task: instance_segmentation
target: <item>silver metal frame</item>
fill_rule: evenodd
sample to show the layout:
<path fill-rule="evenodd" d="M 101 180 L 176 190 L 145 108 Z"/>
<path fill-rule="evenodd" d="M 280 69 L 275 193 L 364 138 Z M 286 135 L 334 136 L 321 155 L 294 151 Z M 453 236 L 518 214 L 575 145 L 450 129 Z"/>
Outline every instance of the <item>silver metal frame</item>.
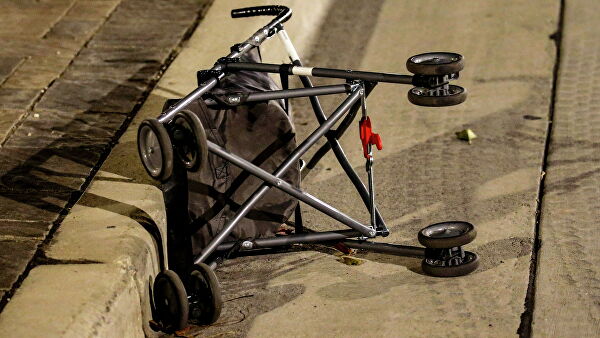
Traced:
<path fill-rule="evenodd" d="M 243 251 L 301 243 L 328 242 L 335 241 L 344 243 L 349 247 L 363 248 L 382 252 L 413 256 L 424 257 L 426 249 L 422 248 L 380 243 L 366 242 L 366 239 L 390 234 L 376 206 L 372 168 L 373 164 L 373 154 L 369 145 L 370 157 L 367 161 L 366 168 L 369 180 L 367 189 L 348 161 L 338 141 L 356 115 L 356 110 L 362 107 L 362 115 L 366 116 L 366 97 L 375 84 L 375 80 L 388 82 L 410 84 L 413 76 L 343 70 L 303 67 L 297 52 L 282 24 L 287 18 L 278 17 L 259 30 L 243 43 L 232 47 L 232 52 L 221 60 L 234 60 L 276 34 L 281 39 L 292 63 L 288 68 L 288 75 L 299 76 L 305 88 L 301 89 L 288 89 L 256 93 L 224 95 L 222 101 L 230 105 L 236 105 L 248 102 L 297 97 L 309 97 L 312 106 L 320 126 L 303 141 L 273 173 L 269 173 L 259 167 L 212 142 L 208 141 L 208 150 L 257 177 L 264 182 L 239 208 L 222 229 L 202 251 L 200 255 L 193 258 L 193 264 L 207 262 L 216 251 L 228 251 L 239 245 L 238 250 Z M 283 237 L 267 238 L 242 241 L 241 243 L 225 241 L 235 227 L 259 200 L 272 186 L 281 190 L 351 228 L 347 230 L 311 233 L 299 233 Z M 322 137 L 327 137 L 327 144 L 318 151 L 308 164 L 314 164 L 331 149 L 338 161 L 356 188 L 371 216 L 369 225 L 362 224 L 317 198 L 281 179 L 285 172 Z M 218 62 L 209 71 L 211 76 L 196 89 L 173 105 L 157 118 L 163 124 L 169 124 L 175 114 L 210 91 L 230 71 L 246 70 L 281 73 L 284 65 L 257 64 L 236 62 Z M 317 96 L 346 92 L 347 97 L 329 117 L 325 116 Z M 348 84 L 314 87 L 308 76 L 335 77 L 349 80 Z M 346 114 L 337 130 L 331 130 L 334 126 Z M 209 99 L 204 101 L 209 105 L 220 103 Z M 354 242 L 347 238 L 357 238 Z"/>

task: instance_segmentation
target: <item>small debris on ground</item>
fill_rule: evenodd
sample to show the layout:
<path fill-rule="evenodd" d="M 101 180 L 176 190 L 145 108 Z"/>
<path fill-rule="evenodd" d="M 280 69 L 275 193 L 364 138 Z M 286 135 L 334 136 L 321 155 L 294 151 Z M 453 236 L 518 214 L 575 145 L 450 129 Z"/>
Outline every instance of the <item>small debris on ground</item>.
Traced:
<path fill-rule="evenodd" d="M 340 252 L 344 255 L 354 255 L 356 252 L 356 250 L 350 248 L 341 242 L 334 244 L 334 248 Z"/>
<path fill-rule="evenodd" d="M 347 265 L 360 265 L 364 263 L 364 260 L 353 256 L 352 256 L 345 255 L 340 257 L 339 261 Z"/>
<path fill-rule="evenodd" d="M 477 135 L 470 129 L 465 129 L 463 130 L 455 133 L 458 139 L 466 141 L 470 144 L 473 139 L 477 138 Z"/>

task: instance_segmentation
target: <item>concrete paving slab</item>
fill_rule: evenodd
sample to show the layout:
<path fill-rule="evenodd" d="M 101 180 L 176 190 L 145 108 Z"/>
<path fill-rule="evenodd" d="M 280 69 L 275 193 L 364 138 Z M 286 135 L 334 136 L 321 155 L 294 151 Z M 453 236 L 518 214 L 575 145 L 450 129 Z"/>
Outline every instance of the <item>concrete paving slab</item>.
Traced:
<path fill-rule="evenodd" d="M 68 53 L 62 53 L 59 55 L 55 54 L 48 57 L 48 55 L 41 56 L 37 55 L 29 56 L 20 66 L 4 83 L 2 87 L 11 88 L 18 88 L 43 90 L 54 80 L 58 77 L 61 72 L 68 66 L 71 61 L 71 57 L 75 55 L 73 51 Z"/>
<path fill-rule="evenodd" d="M 122 1 L 120 0 L 95 0 L 91 1 L 79 1 L 74 4 L 65 15 L 65 19 L 77 19 L 89 21 L 90 20 L 94 21 L 100 18 L 106 18 L 113 13 L 113 11 L 117 5 Z"/>
<path fill-rule="evenodd" d="M 131 111 L 141 97 L 146 85 L 135 82 L 127 81 L 124 82 L 111 79 L 97 78 L 80 78 L 75 81 L 64 78 L 59 79 L 53 84 L 35 107 L 36 110 L 49 110 L 75 112 L 79 113 L 89 111 L 112 112 L 125 114 Z"/>
<path fill-rule="evenodd" d="M 539 252 L 533 316 L 533 336 L 546 337 L 596 337 L 600 335 L 600 249 L 598 231 L 598 221 L 600 217 L 600 138 L 600 102 L 597 93 L 600 88 L 596 81 L 596 76 L 600 75 L 600 44 L 597 38 L 600 33 L 597 23 L 600 18 L 600 2 L 578 0 L 566 2 L 565 9 L 555 107 L 539 229 L 541 244 Z"/>
<path fill-rule="evenodd" d="M 0 7 L 0 20 L 3 24 L 0 30 L 0 38 L 6 37 L 13 38 L 16 36 L 36 38 L 41 38 L 55 22 L 59 20 L 77 0 L 42 0 L 38 1 L 26 0 L 24 1 L 3 1 Z"/>
<path fill-rule="evenodd" d="M 0 220 L 18 220 L 31 221 L 54 222 L 57 218 L 71 196 L 70 192 L 58 191 L 24 192 L 1 189 L 0 192 Z"/>
<path fill-rule="evenodd" d="M 33 89 L 9 88 L 4 87 L 0 87 L 0 109 L 7 110 L 29 109 L 41 94 L 41 90 Z"/>
<path fill-rule="evenodd" d="M 40 112 L 31 113 L 23 120 L 19 127 L 13 134 L 10 141 L 6 146 L 21 147 L 41 147 L 49 145 L 58 140 L 65 141 L 69 141 L 67 139 L 79 140 L 83 141 L 79 145 L 84 145 L 86 140 L 93 144 L 106 144 L 111 140 L 120 128 L 128 116 L 121 114 L 109 113 L 105 113 L 101 111 L 92 112 L 74 113 L 62 111 L 38 111 Z"/>
<path fill-rule="evenodd" d="M 0 148 L 5 140 L 7 136 L 11 133 L 13 129 L 26 113 L 26 111 L 21 109 L 0 109 Z"/>
<path fill-rule="evenodd" d="M 0 237 L 0 264 L 3 268 L 0 277 L 0 289 L 10 289 L 29 263 L 32 255 L 36 251 L 40 240 L 21 238 L 17 240 L 11 239 L 10 240 Z"/>
<path fill-rule="evenodd" d="M 49 230 L 51 225 L 51 222 L 23 221 L 18 221 L 2 220 L 0 223 L 0 238 L 6 240 L 13 240 L 22 238 L 39 239 L 43 239 Z"/>
<path fill-rule="evenodd" d="M 4 57 L 0 56 L 0 84 L 2 84 L 8 76 L 12 74 L 18 67 L 23 61 L 23 57 L 14 57 L 16 56 L 8 57 Z"/>
<path fill-rule="evenodd" d="M 106 150 L 106 144 L 94 146 L 77 146 L 63 147 L 59 145 L 41 150 L 30 147 L 6 147 L 4 151 L 0 153 L 0 189 L 15 192 L 73 192 L 79 190 L 91 173 L 94 165 L 100 158 L 102 152 Z M 84 139 L 71 139 L 70 144 L 77 142 L 84 143 Z"/>

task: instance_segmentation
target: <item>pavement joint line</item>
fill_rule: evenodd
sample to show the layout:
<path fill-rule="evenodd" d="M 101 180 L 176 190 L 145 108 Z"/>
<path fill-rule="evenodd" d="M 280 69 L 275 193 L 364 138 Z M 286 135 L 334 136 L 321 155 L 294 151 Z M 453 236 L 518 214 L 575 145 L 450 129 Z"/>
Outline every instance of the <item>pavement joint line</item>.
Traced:
<path fill-rule="evenodd" d="M 35 266 L 49 264 L 39 264 L 40 261 L 45 262 L 45 249 L 50 243 L 60 225 L 72 208 L 83 195 L 91 183 L 123 133 L 126 131 L 134 117 L 138 112 L 149 95 L 154 89 L 166 70 L 178 55 L 184 43 L 189 39 L 200 23 L 211 6 L 214 0 L 206 0 L 196 14 L 195 20 L 188 28 L 177 45 L 171 52 L 155 76 L 149 82 L 146 89 L 138 100 L 126 119 L 115 134 L 109 143 L 107 148 L 101 155 L 98 161 L 91 170 L 89 175 L 79 190 L 73 191 L 65 206 L 51 226 L 45 239 L 38 245 L 35 253 L 23 272 L 12 286 L 4 295 L 0 301 L 0 313 L 1 313 L 16 291 L 21 285 L 30 272 Z M 48 89 L 54 81 L 64 74 L 75 58 L 94 36 L 99 29 L 105 24 L 119 6 L 116 6 L 111 13 L 82 47 L 74 56 L 70 63 L 56 79 L 49 84 Z M 32 106 L 32 107 L 40 101 L 41 95 Z M 11 136 L 7 135 L 5 142 Z M 1 149 L 4 142 L 0 145 Z"/>
<path fill-rule="evenodd" d="M 535 309 L 535 304 L 536 280 L 538 269 L 538 254 L 542 244 L 540 237 L 540 227 L 542 207 L 544 202 L 545 184 L 546 173 L 548 165 L 548 157 L 549 151 L 552 141 L 552 134 L 557 92 L 557 88 L 560 68 L 561 55 L 562 35 L 564 27 L 564 23 L 566 0 L 560 0 L 559 19 L 556 31 L 549 38 L 555 41 L 556 53 L 553 75 L 551 97 L 548 118 L 548 122 L 542 160 L 535 218 L 534 238 L 530 266 L 529 280 L 524 305 L 524 311 L 521 315 L 521 322 L 517 332 L 520 337 L 527 338 L 532 336 L 533 313 Z"/>
<path fill-rule="evenodd" d="M 11 72 L 6 75 L 2 81 L 0 81 L 0 86 L 1 86 L 16 72 L 17 72 L 20 67 L 25 61 L 27 59 L 31 57 L 23 57 L 12 70 Z"/>
<path fill-rule="evenodd" d="M 51 26 L 49 26 L 42 36 L 41 39 L 46 39 L 48 34 L 52 31 L 52 30 L 69 12 L 80 0 L 76 0 L 71 3 L 69 7 L 64 10 L 64 11 Z M 100 27 L 102 26 L 101 24 Z"/>
<path fill-rule="evenodd" d="M 96 34 L 106 23 L 120 5 L 120 3 L 113 8 L 109 15 L 106 16 L 103 21 L 90 36 L 80 47 L 78 51 L 73 56 L 68 64 L 64 68 L 61 73 L 56 76 L 45 88 L 41 89 L 40 93 L 34 100 L 21 116 L 18 121 L 15 122 L 10 130 L 6 134 L 3 141 L 0 144 L 0 148 L 2 148 L 22 123 L 30 114 L 30 113 L 35 111 L 35 107 L 42 99 L 49 88 L 54 84 L 56 80 L 61 78 L 73 63 L 75 59 L 93 38 Z M 42 38 L 43 39 L 61 19 L 65 17 L 66 15 L 78 1 L 74 1 L 68 9 L 67 8 L 61 17 L 45 32 Z M 2 302 L 0 302 L 0 312 L 3 307 Z M 14 73 L 18 67 L 15 67 Z M 8 79 L 9 75 L 5 78 Z M 23 63 L 23 60 L 19 65 Z"/>

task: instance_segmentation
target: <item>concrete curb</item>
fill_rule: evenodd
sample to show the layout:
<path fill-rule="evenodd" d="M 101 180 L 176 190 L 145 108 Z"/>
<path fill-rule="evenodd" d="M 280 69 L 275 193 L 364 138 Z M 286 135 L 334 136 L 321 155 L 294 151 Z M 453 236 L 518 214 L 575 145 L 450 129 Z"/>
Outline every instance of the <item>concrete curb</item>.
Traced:
<path fill-rule="evenodd" d="M 143 119 L 156 116 L 166 98 L 182 96 L 195 88 L 195 72 L 201 67 L 209 68 L 218 57 L 225 55 L 230 45 L 244 40 L 267 20 L 263 17 L 235 21 L 235 29 L 226 29 L 225 22 L 229 21 L 229 10 L 240 5 L 234 1 L 219 1 L 213 4 L 200 25 L 148 98 L 132 123 L 110 155 L 80 201 L 74 206 L 44 251 L 48 263 L 33 268 L 0 316 L 0 336 L 92 336 L 136 337 L 157 335 L 147 326 L 151 316 L 149 286 L 159 270 L 159 247 L 166 253 L 163 243 L 158 243 L 148 231 L 164 235 L 166 231 L 166 220 L 162 195 L 159 189 L 150 182 L 138 159 L 136 148 L 136 134 L 138 125 Z M 311 35 L 317 32 L 331 2 L 327 1 L 316 3 L 297 0 L 277 1 L 294 9 L 295 17 L 286 27 L 300 51 L 308 49 Z M 267 43 L 262 50 L 266 62 L 285 61 L 281 48 L 272 48 L 274 43 Z M 265 4 L 257 0 L 243 3 L 247 6 Z"/>

